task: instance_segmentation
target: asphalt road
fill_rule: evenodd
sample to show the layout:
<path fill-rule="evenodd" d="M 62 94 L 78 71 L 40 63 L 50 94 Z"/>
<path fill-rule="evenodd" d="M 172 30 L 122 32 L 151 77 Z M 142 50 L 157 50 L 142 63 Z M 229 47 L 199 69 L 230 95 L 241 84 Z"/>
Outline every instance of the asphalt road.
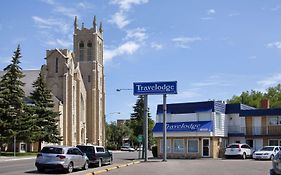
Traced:
<path fill-rule="evenodd" d="M 184 159 L 186 160 L 178 159 L 168 159 L 167 163 L 160 160 L 149 160 L 148 162 L 144 163 L 137 164 L 123 168 L 118 169 L 110 171 L 104 174 L 105 175 L 151 175 L 149 174 L 158 175 L 187 175 L 185 174 L 192 175 L 268 175 L 271 168 L 271 161 L 257 161 L 250 159 L 245 160 L 233 159 L 226 159 L 228 160 L 220 159 L 198 159 L 190 160 Z"/>
<path fill-rule="evenodd" d="M 35 158 L 30 158 L 32 159 L 11 160 L 7 159 L 8 160 L 3 159 L 1 160 L 0 158 L 0 174 L 7 175 L 13 175 L 32 174 L 63 174 L 63 172 L 49 171 L 44 172 L 46 173 L 38 173 L 34 164 L 35 160 Z M 135 159 L 138 159 L 138 153 L 136 152 L 114 152 L 113 155 L 113 164 L 120 164 L 128 162 L 130 162 Z M 104 166 L 100 168 L 89 168 L 89 169 L 85 171 L 79 170 L 74 172 L 73 175 L 80 175 L 85 174 L 88 172 L 96 171 L 97 170 L 102 169 L 107 166 Z M 151 156 L 151 153 L 149 153 L 149 156 Z"/>

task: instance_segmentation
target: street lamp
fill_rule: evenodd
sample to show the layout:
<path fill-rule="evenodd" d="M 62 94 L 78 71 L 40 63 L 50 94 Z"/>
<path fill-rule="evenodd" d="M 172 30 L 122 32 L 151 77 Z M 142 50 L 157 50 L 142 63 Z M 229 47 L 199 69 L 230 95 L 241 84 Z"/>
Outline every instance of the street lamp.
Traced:
<path fill-rule="evenodd" d="M 126 88 L 119 88 L 121 89 L 116 89 L 116 91 L 121 92 L 119 91 L 126 90 L 132 90 L 134 89 Z"/>

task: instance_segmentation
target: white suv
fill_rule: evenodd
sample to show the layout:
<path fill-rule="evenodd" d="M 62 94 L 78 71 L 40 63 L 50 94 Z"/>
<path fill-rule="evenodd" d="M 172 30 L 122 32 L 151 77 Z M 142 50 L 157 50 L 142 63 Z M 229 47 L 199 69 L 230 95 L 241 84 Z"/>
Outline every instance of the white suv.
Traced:
<path fill-rule="evenodd" d="M 224 154 L 225 156 L 225 158 L 234 157 L 241 157 L 242 159 L 246 159 L 248 157 L 252 157 L 252 151 L 251 147 L 247 144 L 233 143 L 229 145 L 228 145 L 226 149 Z"/>

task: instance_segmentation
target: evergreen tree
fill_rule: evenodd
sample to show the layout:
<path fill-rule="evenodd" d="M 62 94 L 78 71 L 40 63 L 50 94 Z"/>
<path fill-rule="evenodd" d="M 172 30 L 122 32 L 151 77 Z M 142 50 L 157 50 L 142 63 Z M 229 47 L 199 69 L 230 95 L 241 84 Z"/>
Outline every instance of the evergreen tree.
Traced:
<path fill-rule="evenodd" d="M 20 50 L 20 46 L 18 46 L 12 57 L 11 65 L 10 63 L 5 69 L 4 67 L 5 74 L 1 77 L 0 84 L 0 140 L 1 144 L 4 143 L 11 143 L 16 136 L 17 141 L 26 141 L 27 137 L 26 134 L 28 131 L 28 116 L 25 112 L 25 107 L 24 98 L 25 94 L 23 88 L 24 84 L 21 80 L 24 76 L 24 75 L 20 66 L 19 67 L 21 55 Z"/>
<path fill-rule="evenodd" d="M 33 112 L 31 134 L 31 140 L 37 142 L 38 142 L 38 151 L 40 151 L 42 142 L 57 143 L 62 140 L 61 139 L 60 135 L 59 137 L 58 123 L 58 119 L 59 113 L 53 111 L 54 104 L 52 98 L 51 91 L 47 89 L 47 86 L 45 81 L 43 77 L 40 72 L 38 79 L 33 83 L 33 85 L 34 91 L 32 92 L 30 97 L 34 102 L 35 106 L 33 108 Z"/>
<path fill-rule="evenodd" d="M 144 109 L 144 97 L 139 95 L 136 103 L 134 107 L 133 106 L 134 111 L 131 115 L 131 120 L 129 124 L 129 126 L 132 130 L 133 132 L 130 138 L 131 142 L 135 145 L 136 144 L 138 144 L 137 139 L 138 135 L 143 135 L 144 117 L 143 119 Z M 148 132 L 149 136 L 148 141 L 149 142 L 148 145 L 151 146 L 154 144 L 154 140 L 152 136 L 152 130 L 154 126 L 154 122 L 151 118 L 149 110 L 149 107 L 148 109 Z"/>

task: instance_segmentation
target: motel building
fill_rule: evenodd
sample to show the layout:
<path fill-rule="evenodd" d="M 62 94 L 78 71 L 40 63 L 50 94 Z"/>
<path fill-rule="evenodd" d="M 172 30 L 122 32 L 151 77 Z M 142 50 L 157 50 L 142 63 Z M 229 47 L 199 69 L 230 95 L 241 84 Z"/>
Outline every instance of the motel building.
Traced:
<path fill-rule="evenodd" d="M 208 101 L 188 103 L 183 103 L 167 104 L 167 114 L 166 118 L 167 124 L 167 158 L 185 158 L 189 159 L 206 157 L 207 158 L 218 158 L 223 156 L 224 150 L 229 143 L 247 143 L 255 150 L 257 150 L 264 146 L 271 145 L 281 146 L 281 108 L 269 109 L 269 100 L 262 100 L 261 103 L 262 108 L 258 109 L 242 104 L 226 104 L 220 101 Z M 153 137 L 156 138 L 159 158 L 163 156 L 163 105 L 158 105 L 157 110 L 156 123 L 153 129 Z"/>

